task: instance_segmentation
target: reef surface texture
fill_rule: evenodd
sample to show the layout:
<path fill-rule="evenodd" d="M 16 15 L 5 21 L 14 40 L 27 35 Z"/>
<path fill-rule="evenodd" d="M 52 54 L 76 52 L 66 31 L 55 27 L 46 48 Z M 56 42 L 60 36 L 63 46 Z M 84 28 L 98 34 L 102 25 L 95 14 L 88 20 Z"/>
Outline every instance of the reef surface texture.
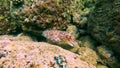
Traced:
<path fill-rule="evenodd" d="M 101 43 L 101 44 L 106 46 L 112 50 L 114 51 L 120 61 L 119 55 L 120 57 L 120 0 L 109 0 L 111 1 L 105 0 L 101 0 L 97 2 L 96 5 L 95 10 L 94 8 L 93 12 L 90 13 L 88 24 L 88 30 L 93 37 L 95 39 Z"/>
<path fill-rule="evenodd" d="M 25 68 L 23 67 L 28 68 L 96 68 L 90 64 L 89 64 L 86 62 L 81 60 L 79 56 L 79 55 L 73 53 L 55 45 L 52 45 L 44 42 L 40 42 L 24 41 L 18 41 L 6 39 L 2 40 L 0 40 L 0 68 L 10 68 L 8 67 L 15 68 L 13 67 L 18 68 Z"/>

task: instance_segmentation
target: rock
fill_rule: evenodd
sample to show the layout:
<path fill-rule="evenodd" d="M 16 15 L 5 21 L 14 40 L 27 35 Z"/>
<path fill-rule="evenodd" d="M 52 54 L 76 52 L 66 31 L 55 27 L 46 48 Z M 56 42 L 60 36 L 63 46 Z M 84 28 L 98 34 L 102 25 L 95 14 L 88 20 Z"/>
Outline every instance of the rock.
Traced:
<path fill-rule="evenodd" d="M 81 46 L 87 47 L 93 49 L 95 49 L 96 43 L 90 36 L 84 36 L 80 38 L 82 45 Z"/>
<path fill-rule="evenodd" d="M 25 33 L 21 33 L 16 36 L 12 35 L 2 35 L 0 36 L 0 40 L 5 40 L 18 41 L 37 41 L 35 37 L 33 37 L 23 34 Z"/>
<path fill-rule="evenodd" d="M 83 29 L 79 29 L 79 33 L 80 37 L 82 35 L 87 35 L 87 33 L 88 35 L 87 30 Z"/>
<path fill-rule="evenodd" d="M 110 68 L 104 65 L 99 64 L 95 67 L 98 68 Z"/>
<path fill-rule="evenodd" d="M 25 1 L 24 3 L 24 7 L 21 9 L 16 10 L 18 11 L 13 12 L 14 16 L 12 19 L 13 19 L 13 22 L 17 22 L 20 27 L 21 25 L 21 29 L 25 32 L 35 36 L 40 37 L 41 32 L 47 29 L 55 29 L 64 30 L 66 29 L 68 24 L 69 24 L 70 20 L 68 19 L 69 15 L 67 13 L 69 7 L 71 2 L 68 0 L 67 3 L 64 3 L 64 1 L 60 1 L 60 2 L 57 0 L 58 1 L 52 0 L 46 1 L 48 0 L 43 1 L 35 0 L 30 1 L 32 2 L 28 1 Z M 58 4 L 59 2 L 59 6 Z M 66 9 L 67 7 L 67 11 Z"/>
<path fill-rule="evenodd" d="M 95 4 L 95 1 L 93 0 L 81 0 L 83 1 L 75 0 L 77 1 L 72 1 L 72 5 L 73 6 L 69 7 L 73 9 L 70 11 L 72 16 L 72 20 L 71 20 L 74 25 L 75 23 L 77 27 L 80 28 L 86 28 L 87 22 L 88 21 L 87 17 L 89 13 L 91 10 L 91 8 L 92 10 Z M 78 5 L 79 5 L 79 6 L 78 7 Z"/>
<path fill-rule="evenodd" d="M 81 17 L 81 22 L 80 20 L 79 24 L 81 27 L 82 28 L 86 26 L 87 22 L 87 17 Z"/>
<path fill-rule="evenodd" d="M 76 26 L 74 25 L 68 25 L 66 31 L 72 33 L 77 39 L 78 35 L 78 30 Z"/>
<path fill-rule="evenodd" d="M 100 59 L 102 61 L 98 61 L 101 63 L 107 65 L 112 68 L 119 68 L 120 65 L 117 63 L 119 63 L 117 59 L 115 57 L 113 52 L 105 46 L 98 46 L 97 49 L 98 55 L 99 53 Z"/>
<path fill-rule="evenodd" d="M 103 57 L 107 59 L 108 58 L 112 57 L 113 56 L 113 52 L 110 50 L 105 46 L 98 46 L 97 49 L 98 53 Z"/>
<path fill-rule="evenodd" d="M 19 67 L 20 68 L 25 68 L 23 67 L 28 68 L 59 68 L 61 65 L 62 67 L 66 66 L 66 68 L 96 68 L 96 67 L 80 59 L 79 55 L 73 53 L 69 51 L 62 49 L 62 48 L 55 45 L 52 45 L 44 42 L 40 42 L 24 41 L 15 41 L 1 40 L 0 43 L 0 52 L 4 52 L 3 51 L 7 53 L 7 55 L 3 57 L 0 58 L 0 67 L 8 68 L 9 67 L 14 68 L 15 66 L 15 68 Z"/>
<path fill-rule="evenodd" d="M 79 56 L 80 54 L 81 59 L 82 59 L 88 62 L 89 63 L 93 64 L 94 65 L 98 64 L 97 63 L 98 57 L 95 51 L 87 47 L 80 47 L 78 51 Z"/>
<path fill-rule="evenodd" d="M 106 0 L 97 0 L 96 4 L 96 8 L 90 13 L 88 20 L 88 30 L 89 32 L 94 38 L 95 39 L 103 45 L 107 46 L 109 48 L 115 52 L 114 55 L 115 53 L 116 57 L 118 57 L 118 60 L 120 60 L 119 55 L 120 57 L 120 5 L 119 7 L 120 3 L 120 0 L 108 0 L 110 1 Z"/>

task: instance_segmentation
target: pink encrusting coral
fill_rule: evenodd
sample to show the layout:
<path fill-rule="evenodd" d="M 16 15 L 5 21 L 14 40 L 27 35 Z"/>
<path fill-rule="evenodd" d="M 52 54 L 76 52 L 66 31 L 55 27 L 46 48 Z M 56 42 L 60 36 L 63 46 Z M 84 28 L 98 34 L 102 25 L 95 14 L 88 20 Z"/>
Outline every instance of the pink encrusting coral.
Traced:
<path fill-rule="evenodd" d="M 56 30 L 45 30 L 47 31 L 43 31 L 43 36 L 49 40 L 53 42 L 60 43 L 64 43 L 69 45 L 72 46 L 78 45 L 77 41 L 76 41 L 75 37 L 72 33 L 64 31 Z"/>

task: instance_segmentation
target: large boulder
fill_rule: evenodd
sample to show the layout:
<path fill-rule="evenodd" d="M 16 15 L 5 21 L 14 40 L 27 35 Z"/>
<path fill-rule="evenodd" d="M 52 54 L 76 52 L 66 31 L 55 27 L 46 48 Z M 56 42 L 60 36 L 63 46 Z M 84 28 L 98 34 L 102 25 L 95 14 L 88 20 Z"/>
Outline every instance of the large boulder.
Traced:
<path fill-rule="evenodd" d="M 100 46 L 101 44 L 106 46 L 114 51 L 117 56 L 120 56 L 120 50 L 119 52 L 120 48 L 120 0 L 98 0 L 97 2 L 96 0 L 96 5 L 94 10 L 90 13 L 89 17 L 88 26 L 88 30 L 89 32 L 94 38 L 95 39 L 101 43 Z"/>
<path fill-rule="evenodd" d="M 18 67 L 21 68 L 25 68 L 23 67 L 30 68 L 96 68 L 93 65 L 89 64 L 86 62 L 81 60 L 79 56 L 80 55 L 75 54 L 71 52 L 61 48 L 55 45 L 53 45 L 43 42 L 35 42 L 25 41 L 27 42 L 23 41 L 17 41 L 6 39 L 4 40 L 0 40 L 0 68 L 10 68 L 8 67 L 15 68 L 13 67 L 18 68 Z"/>

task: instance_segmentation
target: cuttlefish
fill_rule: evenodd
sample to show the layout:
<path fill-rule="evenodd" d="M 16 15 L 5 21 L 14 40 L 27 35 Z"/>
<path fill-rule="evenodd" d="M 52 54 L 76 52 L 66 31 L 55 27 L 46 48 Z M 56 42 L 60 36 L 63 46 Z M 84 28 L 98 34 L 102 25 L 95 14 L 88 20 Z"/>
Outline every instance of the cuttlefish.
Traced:
<path fill-rule="evenodd" d="M 64 31 L 58 30 L 46 30 L 44 31 L 43 31 L 42 35 L 48 40 L 49 40 L 56 43 L 62 43 L 67 44 L 73 47 L 79 46 L 77 41 L 75 37 L 72 33 Z"/>

